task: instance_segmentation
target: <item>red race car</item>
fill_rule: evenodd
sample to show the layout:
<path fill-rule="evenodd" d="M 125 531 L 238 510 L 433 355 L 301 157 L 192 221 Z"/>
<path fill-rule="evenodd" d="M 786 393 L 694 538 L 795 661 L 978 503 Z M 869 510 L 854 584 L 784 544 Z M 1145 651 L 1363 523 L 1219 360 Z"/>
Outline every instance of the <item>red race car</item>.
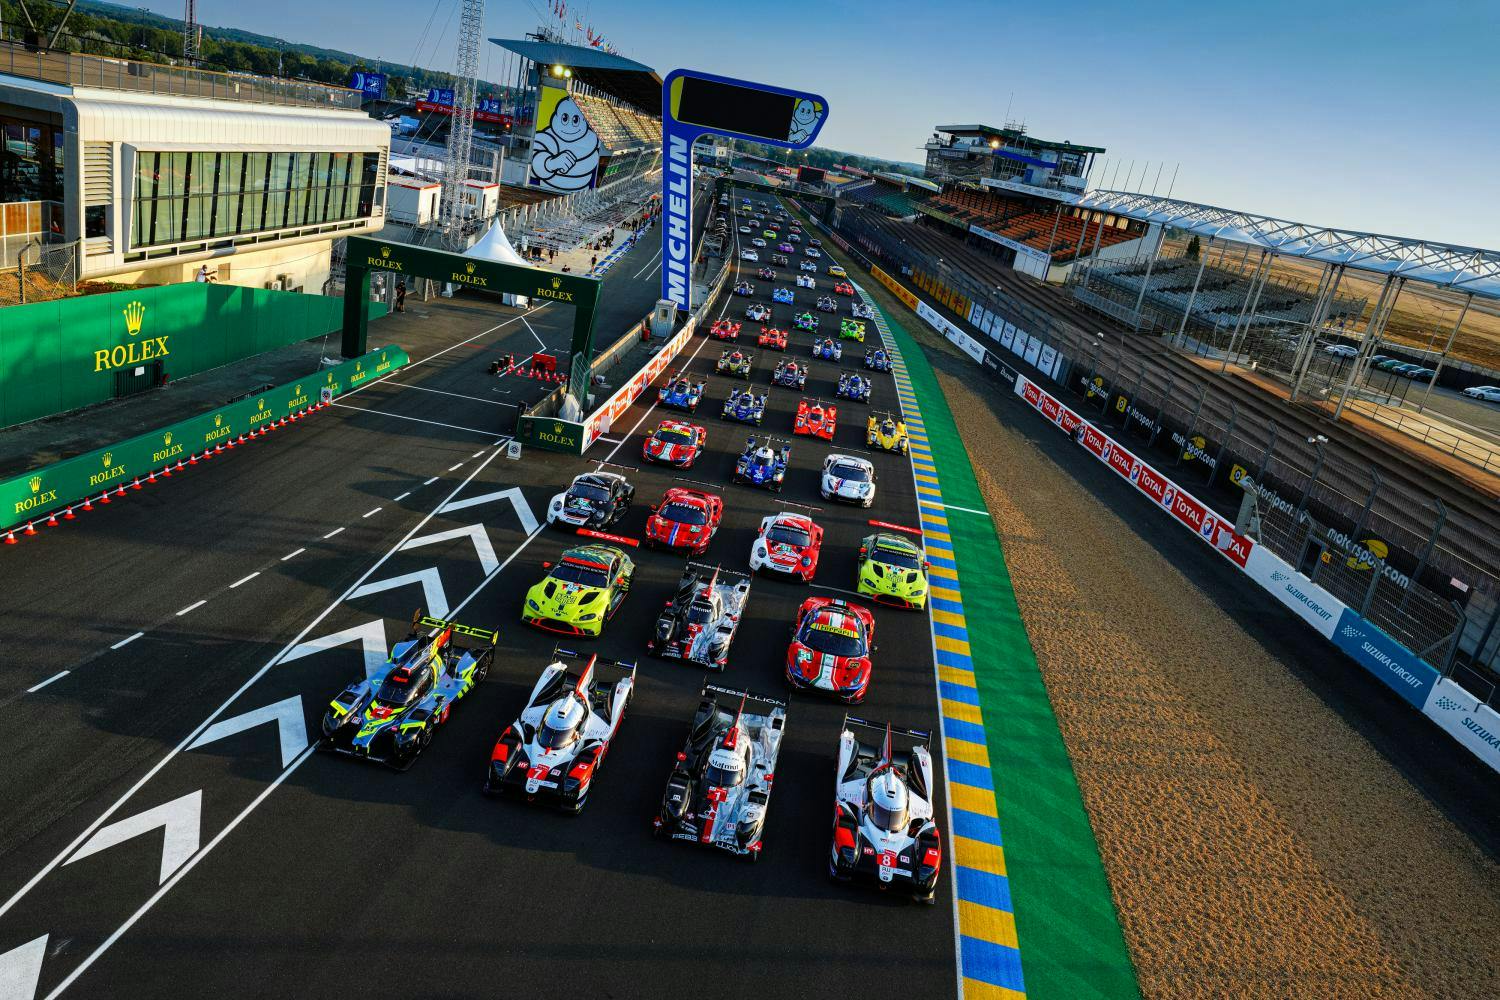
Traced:
<path fill-rule="evenodd" d="M 784 330 L 763 327 L 757 341 L 759 346 L 772 349 L 784 351 L 787 347 L 788 339 L 787 334 Z"/>
<path fill-rule="evenodd" d="M 672 487 L 667 490 L 661 503 L 652 507 L 652 512 L 647 522 L 645 536 L 646 545 L 686 550 L 693 555 L 701 555 L 706 551 L 719 526 L 723 511 L 723 499 L 714 494 L 682 487 Z"/>
<path fill-rule="evenodd" d="M 803 583 L 811 583 L 816 572 L 824 530 L 807 516 L 786 511 L 763 518 L 750 558 L 750 569 L 754 572 L 763 570 L 800 578 Z"/>
<path fill-rule="evenodd" d="M 835 294 L 847 296 L 854 296 L 854 287 L 849 282 L 840 282 L 834 286 L 833 290 Z"/>
<path fill-rule="evenodd" d="M 661 422 L 656 430 L 647 437 L 643 444 L 642 455 L 645 460 L 685 469 L 691 468 L 706 446 L 706 428 L 683 421 L 669 419 Z"/>
<path fill-rule="evenodd" d="M 815 436 L 827 440 L 832 440 L 836 429 L 837 407 L 817 401 L 810 401 L 804 398 L 799 402 L 795 417 L 794 434 Z"/>
<path fill-rule="evenodd" d="M 849 703 L 858 703 L 865 697 L 870 681 L 875 626 L 873 614 L 868 608 L 838 598 L 810 597 L 800 606 L 786 658 L 787 681 L 795 689 L 815 689 L 828 692 Z"/>
<path fill-rule="evenodd" d="M 741 330 L 741 323 L 726 319 L 720 319 L 713 323 L 709 331 L 711 337 L 718 340 L 736 340 Z"/>

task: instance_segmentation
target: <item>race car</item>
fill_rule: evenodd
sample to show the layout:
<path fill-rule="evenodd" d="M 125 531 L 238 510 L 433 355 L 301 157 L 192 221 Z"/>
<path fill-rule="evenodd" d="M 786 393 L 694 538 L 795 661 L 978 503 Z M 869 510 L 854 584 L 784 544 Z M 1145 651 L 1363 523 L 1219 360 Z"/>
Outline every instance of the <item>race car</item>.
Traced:
<path fill-rule="evenodd" d="M 810 247 L 815 248 L 821 248 L 823 245 L 821 239 L 815 238 L 809 241 Z"/>
<path fill-rule="evenodd" d="M 738 458 L 732 477 L 733 481 L 753 486 L 763 487 L 779 493 L 782 489 L 790 457 L 790 447 L 782 443 L 778 449 L 776 439 L 768 437 L 758 443 L 756 437 L 749 437 L 742 453 Z"/>
<path fill-rule="evenodd" d="M 890 412 L 875 411 L 871 413 L 867 420 L 866 442 L 868 446 L 891 452 L 906 454 L 908 450 L 908 440 L 905 422 Z"/>
<path fill-rule="evenodd" d="M 869 379 L 855 372 L 844 372 L 840 374 L 836 390 L 836 395 L 841 398 L 868 403 L 871 392 L 871 383 Z"/>
<path fill-rule="evenodd" d="M 773 302 L 780 304 L 792 304 L 794 301 L 794 293 L 792 289 L 784 287 L 779 287 L 774 289 L 772 294 Z"/>
<path fill-rule="evenodd" d="M 794 243 L 801 243 L 803 238 L 801 231 L 796 229 L 789 231 L 788 240 Z"/>
<path fill-rule="evenodd" d="M 854 288 L 849 282 L 839 282 L 833 287 L 834 294 L 853 297 L 854 293 Z"/>
<path fill-rule="evenodd" d="M 674 597 L 666 601 L 646 646 L 651 655 L 683 659 L 720 672 L 726 668 L 729 650 L 747 603 L 752 580 L 746 575 L 690 562 L 685 568 Z"/>
<path fill-rule="evenodd" d="M 841 360 L 842 348 L 840 343 L 830 338 L 825 338 L 820 341 L 814 341 L 812 345 L 812 356 L 816 359 L 837 361 Z"/>
<path fill-rule="evenodd" d="M 709 331 L 711 338 L 722 340 L 732 340 L 737 339 L 741 328 L 741 324 L 728 319 L 719 319 L 712 324 Z"/>
<path fill-rule="evenodd" d="M 762 236 L 767 239 L 774 239 L 776 236 L 776 230 L 768 228 L 762 232 Z"/>
<path fill-rule="evenodd" d="M 864 322 L 851 319 L 843 319 L 840 323 L 840 339 L 852 339 L 858 342 L 864 342 L 866 334 L 866 327 Z"/>
<path fill-rule="evenodd" d="M 700 425 L 671 419 L 662 421 L 643 443 L 642 455 L 645 460 L 686 469 L 691 468 L 706 447 L 706 429 Z"/>
<path fill-rule="evenodd" d="M 919 611 L 926 606 L 928 591 L 928 565 L 922 548 L 903 534 L 888 531 L 873 533 L 862 540 L 859 552 L 857 592 L 881 603 Z"/>
<path fill-rule="evenodd" d="M 799 268 L 801 271 L 815 273 L 818 271 L 818 266 L 813 260 L 803 260 L 799 262 Z"/>
<path fill-rule="evenodd" d="M 869 686 L 875 627 L 874 616 L 869 609 L 842 599 L 821 596 L 808 598 L 800 606 L 786 656 L 786 679 L 793 689 L 815 689 L 830 693 L 849 703 L 859 703 L 865 696 Z"/>
<path fill-rule="evenodd" d="M 803 251 L 806 257 L 816 259 L 822 256 L 821 251 L 812 245 L 810 245 Z M 816 243 L 819 241 L 813 240 L 809 243 Z"/>
<path fill-rule="evenodd" d="M 934 816 L 933 772 L 929 732 L 846 717 L 840 737 L 835 797 L 836 805 L 829 868 L 830 877 L 838 881 L 869 880 L 883 890 L 892 889 L 910 893 L 918 901 L 933 905 L 942 863 L 941 838 Z"/>
<path fill-rule="evenodd" d="M 752 572 L 766 571 L 795 577 L 810 584 L 816 574 L 824 530 L 806 515 L 785 512 L 764 517 L 759 528 L 758 536 L 753 544 L 749 562 Z"/>
<path fill-rule="evenodd" d="M 680 371 L 670 375 L 658 391 L 658 404 L 665 408 L 689 412 L 695 412 L 703 396 L 706 386 L 706 381 L 701 379 L 694 381 L 684 373 Z"/>
<path fill-rule="evenodd" d="M 620 548 L 602 544 L 589 544 L 564 551 L 557 563 L 542 563 L 548 574 L 531 587 L 525 596 L 521 619 L 525 623 L 544 630 L 588 637 L 597 637 L 628 594 L 635 567 L 631 558 Z"/>
<path fill-rule="evenodd" d="M 772 375 L 773 384 L 789 387 L 804 388 L 807 376 L 807 365 L 798 363 L 791 359 L 785 359 L 778 363 Z"/>
<path fill-rule="evenodd" d="M 776 328 L 763 328 L 757 340 L 758 346 L 775 350 L 784 351 L 787 346 L 787 333 L 783 330 Z"/>
<path fill-rule="evenodd" d="M 467 695 L 484 679 L 493 660 L 498 633 L 424 615 L 418 610 L 406 639 L 396 643 L 378 671 L 349 684 L 331 703 L 323 719 L 318 748 L 387 764 L 405 771 L 430 742 L 435 731 L 448 720 L 453 704 Z"/>
<path fill-rule="evenodd" d="M 752 246 L 758 248 L 764 248 L 768 245 L 766 239 L 759 237 L 755 237 L 750 241 Z"/>
<path fill-rule="evenodd" d="M 751 389 L 747 387 L 742 389 L 734 390 L 724 402 L 720 418 L 759 426 L 763 420 L 767 399 L 767 394 L 757 394 Z"/>
<path fill-rule="evenodd" d="M 813 436 L 832 441 L 836 428 L 837 418 L 837 406 L 826 405 L 820 401 L 811 401 L 805 398 L 799 401 L 794 421 L 794 434 Z"/>
<path fill-rule="evenodd" d="M 740 260 L 749 262 L 759 262 L 759 255 L 757 250 L 747 248 L 740 251 Z"/>
<path fill-rule="evenodd" d="M 824 499 L 837 500 L 860 505 L 867 508 L 873 504 L 876 490 L 874 466 L 867 460 L 853 456 L 835 453 L 828 456 L 824 462 L 820 484 L 820 494 Z"/>
<path fill-rule="evenodd" d="M 789 257 L 783 254 L 776 253 L 771 255 L 770 260 L 773 265 L 782 266 L 789 266 Z"/>
<path fill-rule="evenodd" d="M 747 306 L 745 310 L 745 315 L 747 319 L 753 322 L 762 323 L 771 319 L 772 313 L 771 307 L 763 303 L 756 302 Z"/>
<path fill-rule="evenodd" d="M 847 272 L 842 266 L 831 262 L 828 266 L 827 271 L 830 276 L 842 278 L 847 277 Z M 852 294 L 852 290 L 847 294 Z"/>
<path fill-rule="evenodd" d="M 634 692 L 636 664 L 602 659 L 596 655 L 584 656 L 571 650 L 554 648 L 551 663 L 542 672 L 517 720 L 504 729 L 494 747 L 483 787 L 485 794 L 523 793 L 529 801 L 539 799 L 575 815 L 583 810 L 593 780 L 599 771 Z"/>
<path fill-rule="evenodd" d="M 738 232 L 743 235 L 750 235 L 751 231 L 750 227 L 747 225 L 743 225 L 738 228 Z"/>
<path fill-rule="evenodd" d="M 829 296 L 821 296 L 816 303 L 816 307 L 820 312 L 831 313 L 836 313 L 838 308 L 837 300 Z"/>
<path fill-rule="evenodd" d="M 785 701 L 712 684 L 704 684 L 699 705 L 683 749 L 676 756 L 658 815 L 653 820 L 654 835 L 720 848 L 753 861 L 760 857 L 762 837 L 786 716 Z"/>
<path fill-rule="evenodd" d="M 795 279 L 797 287 L 812 289 L 816 287 L 816 280 L 812 276 L 804 274 L 798 274 Z"/>
<path fill-rule="evenodd" d="M 754 357 L 739 350 L 725 350 L 716 362 L 715 367 L 717 372 L 749 380 L 753 369 Z"/>
<path fill-rule="evenodd" d="M 742 281 L 735 284 L 733 288 L 733 294 L 740 296 L 749 296 L 754 295 L 756 290 L 754 285 L 748 281 Z"/>
<path fill-rule="evenodd" d="M 789 242 L 782 242 L 777 245 L 777 250 L 780 252 L 789 254 L 794 252 L 794 246 Z"/>
<path fill-rule="evenodd" d="M 864 360 L 865 368 L 876 371 L 889 372 L 892 368 L 892 361 L 888 353 L 882 348 L 865 351 Z"/>
<path fill-rule="evenodd" d="M 874 306 L 858 301 L 856 301 L 850 304 L 850 311 L 854 318 L 871 320 L 875 319 L 876 311 Z"/>
<path fill-rule="evenodd" d="M 813 313 L 809 311 L 795 315 L 793 323 L 794 327 L 798 330 L 805 331 L 814 331 L 818 329 L 820 321 L 818 317 Z"/>
<path fill-rule="evenodd" d="M 776 277 L 776 271 L 768 266 L 760 268 L 757 272 L 757 277 L 763 280 L 774 280 Z"/>
<path fill-rule="evenodd" d="M 707 550 L 720 524 L 723 513 L 723 500 L 717 495 L 684 487 L 671 487 L 666 492 L 660 504 L 654 505 L 646 525 L 645 541 L 648 546 L 672 549 L 684 549 L 694 555 L 701 555 Z"/>
<path fill-rule="evenodd" d="M 619 520 L 629 511 L 634 495 L 634 487 L 619 473 L 601 471 L 581 474 L 574 479 L 567 490 L 554 496 L 549 504 L 546 517 L 548 524 L 571 529 L 586 528 L 597 530 L 607 528 Z"/>

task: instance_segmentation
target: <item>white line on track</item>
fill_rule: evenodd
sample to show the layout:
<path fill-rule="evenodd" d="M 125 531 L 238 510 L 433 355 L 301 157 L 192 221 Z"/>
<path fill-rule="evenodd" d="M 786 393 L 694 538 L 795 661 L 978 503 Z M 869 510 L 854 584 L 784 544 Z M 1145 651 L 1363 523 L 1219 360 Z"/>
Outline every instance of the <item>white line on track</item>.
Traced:
<path fill-rule="evenodd" d="M 346 526 L 340 526 L 321 537 L 325 540 L 329 539 L 344 531 Z"/>
<path fill-rule="evenodd" d="M 255 571 L 237 581 L 231 585 L 229 589 L 235 589 L 260 575 L 260 571 Z"/>
<path fill-rule="evenodd" d="M 979 515 L 988 518 L 992 516 L 990 512 L 956 505 L 943 504 L 942 506 L 946 509 L 959 511 Z"/>
<path fill-rule="evenodd" d="M 601 436 L 598 440 L 608 443 L 618 445 L 623 443 L 622 439 L 617 439 L 604 436 Z"/>
<path fill-rule="evenodd" d="M 34 693 L 69 675 L 70 671 L 64 670 L 49 678 L 27 689 L 27 693 Z"/>
<path fill-rule="evenodd" d="M 638 278 L 649 270 L 654 270 L 662 255 L 662 251 L 659 247 L 656 254 L 632 276 L 632 279 Z"/>
<path fill-rule="evenodd" d="M 362 519 L 366 519 L 381 511 L 384 507 L 378 506 L 362 515 Z"/>
<path fill-rule="evenodd" d="M 117 650 L 143 636 L 144 632 L 137 632 L 111 645 L 110 650 Z"/>
<path fill-rule="evenodd" d="M 285 562 L 292 559 L 306 551 L 305 548 L 300 548 L 282 557 L 280 561 Z"/>
<path fill-rule="evenodd" d="M 399 502 L 405 499 L 410 495 L 410 490 L 401 494 L 395 498 L 393 502 Z"/>
<path fill-rule="evenodd" d="M 453 472 L 460 468 L 464 464 L 461 462 L 459 462 L 449 468 L 448 472 Z"/>
<path fill-rule="evenodd" d="M 522 323 L 538 342 L 539 346 L 545 349 L 547 345 L 526 320 L 523 315 L 521 318 Z"/>
<path fill-rule="evenodd" d="M 430 485 L 438 480 L 439 477 L 434 476 L 424 481 L 422 485 L 424 486 Z"/>
<path fill-rule="evenodd" d="M 202 606 L 207 603 L 207 599 L 201 599 L 175 613 L 177 617 L 181 617 Z"/>
<path fill-rule="evenodd" d="M 485 400 L 479 397 L 430 388 L 413 384 L 388 380 L 390 384 L 405 388 L 469 400 L 487 405 L 507 405 L 496 401 Z"/>
<path fill-rule="evenodd" d="M 335 407 L 369 413 L 392 418 L 475 433 L 490 437 L 494 435 L 494 430 L 486 430 L 411 417 L 372 408 L 350 406 L 339 402 L 335 402 L 331 404 Z"/>
<path fill-rule="evenodd" d="M 481 457 L 483 453 L 482 451 L 474 453 L 471 457 L 473 459 L 477 459 Z M 499 444 L 498 440 L 495 444 Z"/>

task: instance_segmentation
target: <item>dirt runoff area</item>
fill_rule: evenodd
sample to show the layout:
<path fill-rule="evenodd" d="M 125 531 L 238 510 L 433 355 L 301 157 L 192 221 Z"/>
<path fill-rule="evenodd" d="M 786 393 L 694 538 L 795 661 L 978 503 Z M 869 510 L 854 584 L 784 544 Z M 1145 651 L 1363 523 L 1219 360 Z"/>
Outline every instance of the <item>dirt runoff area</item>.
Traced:
<path fill-rule="evenodd" d="M 939 374 L 1000 535 L 1022 612 L 1081 786 L 1144 994 L 1153 998 L 1261 998 L 1500 997 L 1500 868 L 1253 635 L 1226 614 L 1149 544 L 974 394 L 993 385 Z M 1267 629 L 1303 628 L 1288 614 L 1266 622 Z M 936 368 L 957 371 L 950 360 L 933 357 Z"/>

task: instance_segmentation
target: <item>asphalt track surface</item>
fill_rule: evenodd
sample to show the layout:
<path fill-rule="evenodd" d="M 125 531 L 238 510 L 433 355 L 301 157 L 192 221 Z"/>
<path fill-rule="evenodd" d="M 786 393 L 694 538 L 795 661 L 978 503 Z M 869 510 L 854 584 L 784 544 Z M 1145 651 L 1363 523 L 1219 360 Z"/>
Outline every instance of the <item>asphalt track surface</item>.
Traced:
<path fill-rule="evenodd" d="M 456 997 L 562 992 L 577 997 L 654 997 L 709 988 L 715 996 L 953 995 L 956 980 L 951 882 L 946 871 L 931 909 L 826 881 L 835 746 L 843 705 L 794 694 L 760 864 L 652 839 L 649 825 L 704 676 L 694 667 L 644 656 L 644 639 L 682 569 L 680 557 L 640 549 L 633 592 L 602 638 L 579 646 L 641 663 L 637 694 L 582 817 L 482 796 L 479 787 L 494 739 L 519 710 L 557 638 L 519 624 L 521 596 L 571 539 L 534 522 L 572 476 L 606 458 L 637 485 L 637 504 L 617 531 L 639 537 L 649 506 L 678 476 L 708 484 L 726 496 L 726 519 L 706 558 L 743 569 L 761 516 L 811 506 L 827 534 L 814 588 L 758 578 L 723 682 L 781 696 L 786 632 L 803 597 L 853 586 L 857 547 L 871 517 L 916 524 L 912 473 L 905 457 L 877 454 L 878 498 L 872 510 L 832 507 L 817 496 L 818 469 L 829 450 L 863 451 L 864 405 L 844 402 L 834 444 L 794 437 L 790 476 L 780 497 L 727 482 L 749 428 L 716 419 L 730 381 L 713 376 L 697 421 L 709 427 L 709 449 L 689 473 L 641 465 L 641 440 L 664 414 L 643 401 L 586 460 L 535 452 L 511 462 L 497 445 L 497 381 L 483 371 L 491 355 L 565 345 L 570 315 L 549 308 L 526 315 L 498 308 L 444 351 L 304 422 L 3 554 L 16 567 L 0 619 L 0 696 L 13 738 L 0 787 L 0 996 L 80 996 L 334 995 Z M 502 630 L 496 665 L 406 774 L 311 751 L 309 744 L 329 699 L 401 637 L 416 605 L 447 606 L 458 620 Z M 864 717 L 935 729 L 937 708 L 927 615 L 876 607 L 878 653 Z M 610 272 L 600 329 L 639 317 L 656 297 L 650 238 Z M 774 391 L 763 430 L 789 437 L 798 393 Z M 838 365 L 813 361 L 807 392 L 832 398 Z M 697 339 L 686 350 L 691 370 L 710 372 L 721 345 Z M 872 407 L 896 408 L 891 378 L 878 375 Z M 766 385 L 777 353 L 757 350 L 755 384 Z M 807 358 L 811 335 L 793 333 L 788 353 Z"/>

